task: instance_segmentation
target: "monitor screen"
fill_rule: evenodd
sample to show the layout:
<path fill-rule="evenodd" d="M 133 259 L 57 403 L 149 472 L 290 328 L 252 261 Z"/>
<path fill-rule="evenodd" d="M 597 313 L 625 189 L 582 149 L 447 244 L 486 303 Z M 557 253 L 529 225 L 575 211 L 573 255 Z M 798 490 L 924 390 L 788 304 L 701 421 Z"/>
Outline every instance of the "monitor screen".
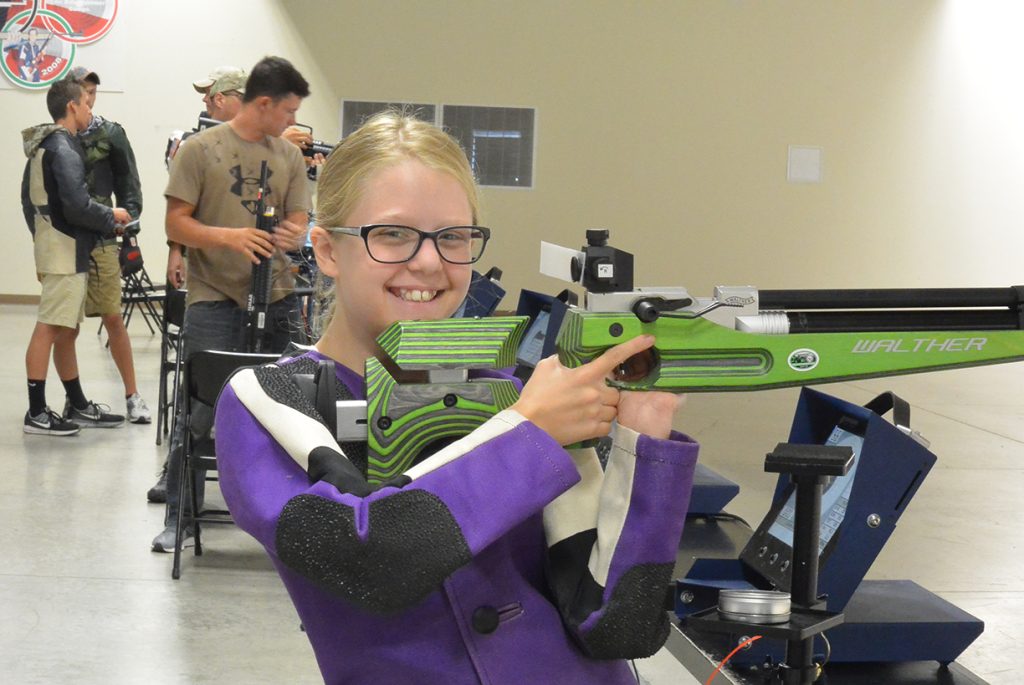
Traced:
<path fill-rule="evenodd" d="M 795 486 L 790 482 L 750 538 L 740 555 L 741 560 L 779 589 L 788 589 L 791 583 L 796 501 Z M 854 458 L 846 475 L 826 479 L 823 485 L 820 514 L 818 552 L 819 562 L 824 563 L 838 544 L 858 471 L 867 423 L 845 415 L 834 426 L 823 445 L 831 447 L 849 447 Z"/>

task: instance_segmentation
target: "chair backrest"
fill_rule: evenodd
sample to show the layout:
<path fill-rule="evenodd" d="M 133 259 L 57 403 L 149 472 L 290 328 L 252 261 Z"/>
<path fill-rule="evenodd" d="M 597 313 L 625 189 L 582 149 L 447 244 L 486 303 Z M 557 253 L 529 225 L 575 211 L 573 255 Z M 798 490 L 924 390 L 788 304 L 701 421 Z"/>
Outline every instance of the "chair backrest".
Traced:
<path fill-rule="evenodd" d="M 214 405 L 223 387 L 230 376 L 239 368 L 258 365 L 276 361 L 281 355 L 273 353 L 248 353 L 211 350 L 204 350 L 193 353 L 185 362 L 184 373 L 187 402 L 199 401 L 210 406 Z"/>
<path fill-rule="evenodd" d="M 165 293 L 163 309 L 165 327 L 169 324 L 176 326 L 180 328 L 183 324 L 184 319 L 187 290 L 181 289 L 174 289 L 168 287 Z"/>

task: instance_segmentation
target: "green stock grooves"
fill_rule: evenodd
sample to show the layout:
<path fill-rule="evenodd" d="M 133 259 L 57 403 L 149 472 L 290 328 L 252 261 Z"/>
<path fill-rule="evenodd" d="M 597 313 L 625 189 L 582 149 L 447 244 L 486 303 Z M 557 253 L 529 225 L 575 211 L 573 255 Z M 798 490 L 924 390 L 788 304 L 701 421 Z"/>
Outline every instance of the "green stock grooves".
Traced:
<path fill-rule="evenodd" d="M 366 364 L 368 435 L 368 479 L 374 484 L 389 479 L 407 470 L 427 447 L 439 442 L 463 437 L 515 402 L 519 395 L 514 382 L 505 379 L 479 378 L 460 382 L 422 383 L 398 383 L 377 358 L 370 358 Z M 525 332 L 528 317 L 490 317 L 478 319 L 454 319 L 435 321 L 407 321 L 394 323 L 378 339 L 379 346 L 402 371 L 494 369 L 514 366 L 517 349 Z"/>
<path fill-rule="evenodd" d="M 637 390 L 662 390 L 680 392 L 754 390 L 904 374 L 1024 360 L 1024 330 L 966 331 L 811 333 L 783 335 L 765 335 L 736 331 L 702 318 L 690 319 L 661 318 L 652 323 L 641 323 L 633 314 L 568 311 L 556 341 L 562 364 L 575 367 L 592 359 L 610 347 L 641 334 L 655 334 L 656 367 L 643 380 L 611 383 L 619 388 Z"/>
<path fill-rule="evenodd" d="M 456 439 L 470 433 L 500 411 L 512 405 L 519 396 L 515 385 L 509 380 L 484 378 L 458 383 L 424 384 L 398 384 L 377 359 L 371 358 L 366 365 L 368 428 L 368 481 L 378 484 L 407 470 L 426 447 L 440 440 Z"/>
<path fill-rule="evenodd" d="M 515 355 L 526 328 L 527 318 L 510 316 L 472 319 L 449 319 L 434 321 L 401 321 L 391 325 L 377 340 L 383 351 L 403 370 L 422 370 L 452 368 L 478 369 L 483 368 L 504 368 L 516 365 Z"/>

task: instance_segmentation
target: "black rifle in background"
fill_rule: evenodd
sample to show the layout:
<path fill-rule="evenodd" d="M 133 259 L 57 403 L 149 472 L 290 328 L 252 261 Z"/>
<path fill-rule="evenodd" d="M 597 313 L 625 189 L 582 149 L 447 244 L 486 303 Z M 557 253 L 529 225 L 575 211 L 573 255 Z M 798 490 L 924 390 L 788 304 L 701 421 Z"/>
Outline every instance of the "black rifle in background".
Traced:
<path fill-rule="evenodd" d="M 320 140 L 313 138 L 313 130 L 311 126 L 296 123 L 294 126 L 299 128 L 306 129 L 312 139 L 306 146 L 300 148 L 303 155 L 308 159 L 306 172 L 308 178 L 312 181 L 317 181 L 319 165 L 314 163 L 316 155 L 319 154 L 326 158 L 333 150 L 334 146 Z"/>
<path fill-rule="evenodd" d="M 335 146 L 321 140 L 313 139 L 305 148 L 301 148 L 302 154 L 307 157 L 313 157 L 317 154 L 328 155 L 332 152 Z M 205 116 L 205 112 L 201 112 L 195 129 L 193 129 L 193 134 L 220 124 L 223 122 Z M 313 132 L 312 126 L 296 123 L 295 127 L 307 130 L 312 138 Z"/>
<path fill-rule="evenodd" d="M 261 352 L 267 323 L 267 313 L 270 302 L 272 282 L 272 258 L 258 256 L 260 262 L 252 267 L 252 283 L 246 306 L 246 347 L 248 352 Z M 268 180 L 268 164 L 264 160 L 261 164 L 261 171 L 256 203 L 256 228 L 272 235 L 276 223 L 275 208 L 267 206 L 266 199 Z"/>
<path fill-rule="evenodd" d="M 321 154 L 325 157 L 331 153 L 335 146 L 320 140 L 313 138 L 313 130 L 311 126 L 297 123 L 294 126 L 298 128 L 306 129 L 312 139 L 306 148 L 302 148 L 302 154 L 307 157 L 313 157 L 317 154 Z"/>
<path fill-rule="evenodd" d="M 310 143 L 305 147 L 299 147 L 302 155 L 312 160 L 318 153 L 325 157 L 331 153 L 335 146 L 320 140 L 312 139 Z M 190 133 L 184 135 L 182 140 L 194 134 L 214 126 L 218 125 L 223 122 L 205 116 L 205 112 L 201 112 L 198 121 L 196 128 Z M 318 166 L 310 164 L 307 167 L 307 175 L 310 180 L 316 181 Z M 312 138 L 313 130 L 311 126 L 300 124 L 296 124 L 293 126 L 307 130 Z"/>

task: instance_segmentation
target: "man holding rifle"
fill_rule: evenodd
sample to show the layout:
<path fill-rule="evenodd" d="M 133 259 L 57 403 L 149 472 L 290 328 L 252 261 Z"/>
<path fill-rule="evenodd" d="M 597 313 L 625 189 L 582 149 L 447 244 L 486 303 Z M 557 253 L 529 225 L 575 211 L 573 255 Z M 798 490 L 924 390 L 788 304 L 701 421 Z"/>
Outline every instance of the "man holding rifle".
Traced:
<path fill-rule="evenodd" d="M 233 66 L 221 66 L 212 71 L 208 76 L 193 82 L 193 88 L 201 94 L 206 116 L 218 122 L 230 121 L 238 112 L 241 106 L 247 75 L 244 69 Z M 175 288 L 184 288 L 186 269 L 184 252 L 181 245 L 168 240 L 167 283 Z M 169 169 L 178 149 L 184 142 L 198 131 L 187 132 L 175 131 L 168 142 L 166 162 Z"/>
<path fill-rule="evenodd" d="M 263 351 L 283 351 L 293 331 L 300 330 L 299 303 L 294 294 L 294 277 L 284 252 L 298 248 L 304 241 L 311 200 L 305 176 L 306 165 L 298 148 L 280 137 L 293 124 L 302 99 L 309 95 L 308 83 L 289 61 L 276 57 L 266 57 L 254 66 L 246 83 L 241 109 L 231 121 L 196 134 L 179 150 L 172 165 L 167 191 L 166 231 L 169 240 L 188 248 L 187 302 L 183 331 L 183 355 L 206 349 L 237 351 L 246 350 L 247 302 L 251 288 L 253 269 L 263 259 L 271 259 L 271 287 L 261 345 Z M 178 473 L 185 427 L 179 419 L 170 442 L 165 529 L 153 540 L 152 551 L 172 553 L 174 546 L 174 521 L 177 515 Z M 272 208 L 277 221 L 272 234 L 257 228 L 261 165 L 266 162 L 268 170 L 266 187 L 262 189 L 264 204 Z M 192 410 L 192 431 L 212 425 L 211 412 Z"/>

